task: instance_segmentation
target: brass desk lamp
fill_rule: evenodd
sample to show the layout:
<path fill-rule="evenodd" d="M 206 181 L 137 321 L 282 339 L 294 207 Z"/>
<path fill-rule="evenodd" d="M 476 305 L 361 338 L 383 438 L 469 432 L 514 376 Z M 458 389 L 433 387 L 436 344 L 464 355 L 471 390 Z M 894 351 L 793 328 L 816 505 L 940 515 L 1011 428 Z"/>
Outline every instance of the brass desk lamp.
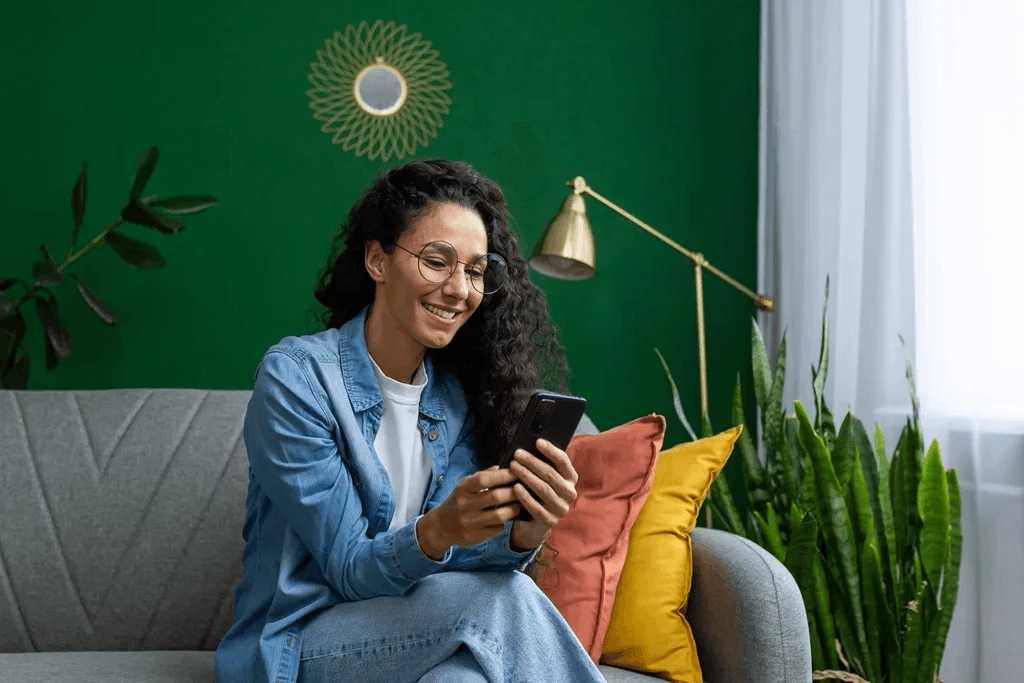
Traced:
<path fill-rule="evenodd" d="M 578 176 L 567 183 L 574 191 L 564 201 L 560 210 L 548 224 L 537 242 L 529 262 L 531 267 L 542 274 L 565 280 L 589 279 L 595 272 L 595 253 L 592 229 L 586 216 L 584 194 L 591 196 L 668 245 L 691 261 L 695 273 L 699 369 L 702 417 L 708 413 L 703 287 L 703 274 L 705 270 L 714 274 L 753 300 L 760 310 L 774 311 L 774 302 L 767 296 L 753 292 L 709 263 L 701 253 L 688 250 L 591 189 L 582 177 Z"/>

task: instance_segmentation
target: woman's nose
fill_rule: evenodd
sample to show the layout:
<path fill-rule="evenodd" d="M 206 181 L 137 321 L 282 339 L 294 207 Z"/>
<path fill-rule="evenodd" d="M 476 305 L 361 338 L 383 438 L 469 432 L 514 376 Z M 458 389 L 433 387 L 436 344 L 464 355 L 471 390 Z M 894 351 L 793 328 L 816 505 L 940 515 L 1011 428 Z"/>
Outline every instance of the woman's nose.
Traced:
<path fill-rule="evenodd" d="M 444 288 L 445 294 L 463 300 L 467 299 L 469 295 L 469 279 L 464 267 L 462 264 L 458 264 L 455 270 L 445 283 Z"/>

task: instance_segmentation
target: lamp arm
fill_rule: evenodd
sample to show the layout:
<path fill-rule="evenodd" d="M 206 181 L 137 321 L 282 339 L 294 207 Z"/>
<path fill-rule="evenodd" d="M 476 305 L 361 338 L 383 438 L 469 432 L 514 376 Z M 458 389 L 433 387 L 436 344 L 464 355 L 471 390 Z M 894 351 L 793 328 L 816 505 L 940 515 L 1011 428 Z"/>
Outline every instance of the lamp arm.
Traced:
<path fill-rule="evenodd" d="M 580 178 L 571 183 L 575 192 L 588 194 L 595 199 L 666 244 L 687 258 L 694 264 L 714 274 L 748 297 L 754 300 L 758 307 L 768 311 L 773 310 L 774 304 L 769 297 L 755 293 L 708 262 L 701 253 L 694 252 L 687 249 L 655 229 L 637 217 L 617 205 L 595 191 Z"/>

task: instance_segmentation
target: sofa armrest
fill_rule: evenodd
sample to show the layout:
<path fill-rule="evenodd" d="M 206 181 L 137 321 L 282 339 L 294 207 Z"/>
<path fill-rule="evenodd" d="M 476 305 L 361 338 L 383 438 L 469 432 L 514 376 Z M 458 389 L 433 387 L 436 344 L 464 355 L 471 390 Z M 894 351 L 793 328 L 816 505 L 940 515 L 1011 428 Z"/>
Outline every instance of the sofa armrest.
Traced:
<path fill-rule="evenodd" d="M 693 552 L 693 582 L 686 612 L 687 619 L 693 632 L 705 681 L 729 681 L 733 683 L 803 683 L 811 681 L 811 661 L 809 632 L 802 598 L 794 579 L 785 567 L 768 552 L 749 540 L 723 531 L 698 528 L 691 533 Z"/>

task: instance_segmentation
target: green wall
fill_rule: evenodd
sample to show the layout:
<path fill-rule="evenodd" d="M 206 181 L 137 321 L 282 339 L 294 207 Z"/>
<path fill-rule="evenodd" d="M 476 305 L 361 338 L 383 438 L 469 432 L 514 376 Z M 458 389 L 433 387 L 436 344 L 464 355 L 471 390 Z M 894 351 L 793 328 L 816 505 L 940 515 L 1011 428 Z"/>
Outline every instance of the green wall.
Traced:
<path fill-rule="evenodd" d="M 756 272 L 758 5 L 757 1 L 428 3 L 419 1 L 210 3 L 194 0 L 88 3 L 8 3 L 0 12 L 0 276 L 27 276 L 45 241 L 62 262 L 70 232 L 69 194 L 81 161 L 89 161 L 89 197 L 83 237 L 91 237 L 120 211 L 137 156 L 154 143 L 163 154 L 148 190 L 159 194 L 210 193 L 221 199 L 215 210 L 188 219 L 185 232 L 169 237 L 132 225 L 126 232 L 157 244 L 170 264 L 162 271 L 132 271 L 104 246 L 83 257 L 75 270 L 119 316 L 117 328 L 107 328 L 87 310 L 70 284 L 60 294 L 62 315 L 74 338 L 74 352 L 54 372 L 45 373 L 39 325 L 30 321 L 34 388 L 190 387 L 247 388 L 263 351 L 283 336 L 305 333 L 313 284 L 337 225 L 362 188 L 387 164 L 354 157 L 334 146 L 312 118 L 306 95 L 308 65 L 333 31 L 363 20 L 396 20 L 430 40 L 450 69 L 453 104 L 437 139 L 419 155 L 467 159 L 504 186 L 526 251 L 565 195 L 564 181 L 580 173 L 599 191 L 751 286 Z M 681 382 L 690 418 L 699 416 L 692 269 L 681 257 L 593 201 L 589 207 L 598 248 L 598 274 L 592 282 L 566 283 L 533 275 L 547 293 L 568 350 L 574 390 L 589 398 L 594 420 L 604 428 L 653 411 L 669 416 L 668 445 L 683 438 L 653 346 L 660 346 Z M 711 411 L 724 426 L 736 370 L 749 373 L 749 320 L 754 307 L 721 282 L 706 281 Z"/>

